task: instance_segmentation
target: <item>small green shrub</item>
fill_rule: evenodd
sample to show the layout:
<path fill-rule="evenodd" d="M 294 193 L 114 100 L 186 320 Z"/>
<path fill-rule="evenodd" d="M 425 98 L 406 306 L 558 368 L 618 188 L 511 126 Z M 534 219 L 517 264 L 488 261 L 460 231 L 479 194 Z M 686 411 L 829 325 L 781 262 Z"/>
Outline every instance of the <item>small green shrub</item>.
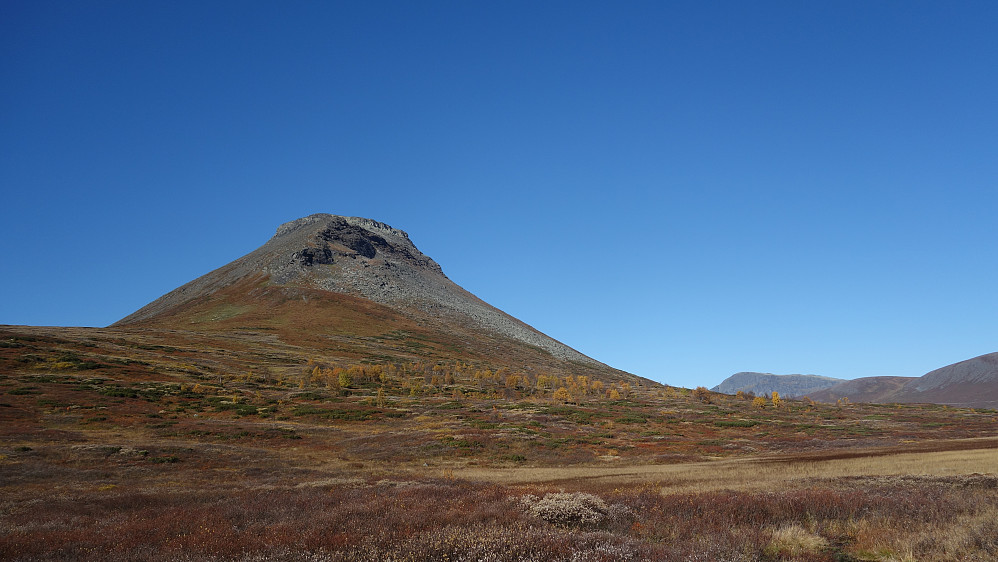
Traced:
<path fill-rule="evenodd" d="M 136 390 L 115 385 L 113 386 L 104 387 L 97 389 L 97 393 L 105 396 L 112 397 L 133 398 L 137 398 L 139 394 Z"/>
<path fill-rule="evenodd" d="M 714 420 L 714 425 L 718 427 L 734 427 L 745 428 L 752 427 L 758 424 L 758 421 L 748 420 Z"/>
<path fill-rule="evenodd" d="M 7 391 L 7 394 L 14 395 L 21 395 L 40 394 L 36 387 L 19 387 L 21 388 L 12 389 Z"/>

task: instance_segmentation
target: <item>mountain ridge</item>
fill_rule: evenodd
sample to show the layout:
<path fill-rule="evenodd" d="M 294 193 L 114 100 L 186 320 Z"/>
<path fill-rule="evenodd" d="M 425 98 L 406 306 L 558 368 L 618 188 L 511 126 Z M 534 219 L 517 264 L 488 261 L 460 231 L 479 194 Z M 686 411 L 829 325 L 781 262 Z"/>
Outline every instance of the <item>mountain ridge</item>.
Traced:
<path fill-rule="evenodd" d="M 751 372 L 740 372 L 732 375 L 710 390 L 727 394 L 734 394 L 739 391 L 761 395 L 768 395 L 775 391 L 786 397 L 797 397 L 838 384 L 845 380 L 810 374 L 798 374 L 776 375 L 771 373 Z"/>
<path fill-rule="evenodd" d="M 841 383 L 810 395 L 813 400 L 832 401 L 845 397 L 854 402 L 933 403 L 974 407 L 998 408 L 998 352 L 982 355 L 938 368 L 918 377 L 866 377 Z"/>

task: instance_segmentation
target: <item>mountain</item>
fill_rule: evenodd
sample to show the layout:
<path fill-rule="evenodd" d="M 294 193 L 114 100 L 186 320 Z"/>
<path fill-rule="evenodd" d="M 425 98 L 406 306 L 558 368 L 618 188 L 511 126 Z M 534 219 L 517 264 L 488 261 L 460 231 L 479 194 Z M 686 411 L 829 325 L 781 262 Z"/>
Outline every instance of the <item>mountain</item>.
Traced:
<path fill-rule="evenodd" d="M 468 360 L 491 361 L 511 366 L 560 371 L 581 369 L 635 381 L 644 380 L 609 367 L 548 336 L 479 299 L 450 280 L 435 261 L 418 250 L 406 232 L 371 219 L 323 214 L 315 214 L 281 225 L 272 238 L 255 251 L 169 292 L 112 326 L 195 331 L 251 331 L 272 333 L 283 341 L 335 353 L 344 357 L 374 360 Z"/>
<path fill-rule="evenodd" d="M 782 375 L 754 372 L 739 372 L 729 377 L 710 390 L 727 394 L 734 394 L 741 391 L 758 395 L 768 395 L 775 391 L 782 396 L 791 397 L 801 396 L 836 385 L 845 380 L 830 377 L 796 374 Z"/>
<path fill-rule="evenodd" d="M 989 404 L 991 408 L 998 404 L 998 353 L 990 353 L 934 370 L 907 384 L 903 390 L 902 397 L 910 401 L 961 404 Z"/>
<path fill-rule="evenodd" d="M 886 403 L 897 402 L 896 397 L 906 384 L 918 378 L 916 377 L 888 376 L 876 376 L 872 377 L 864 377 L 845 381 L 819 391 L 808 393 L 809 398 L 821 402 L 835 402 L 842 398 L 846 398 L 853 402 Z"/>
<path fill-rule="evenodd" d="M 812 399 L 820 401 L 834 401 L 845 396 L 854 402 L 919 403 L 931 403 L 990 408 L 998 407 L 998 353 L 990 353 L 943 367 L 932 371 L 920 377 L 868 377 L 846 382 L 810 395 Z"/>

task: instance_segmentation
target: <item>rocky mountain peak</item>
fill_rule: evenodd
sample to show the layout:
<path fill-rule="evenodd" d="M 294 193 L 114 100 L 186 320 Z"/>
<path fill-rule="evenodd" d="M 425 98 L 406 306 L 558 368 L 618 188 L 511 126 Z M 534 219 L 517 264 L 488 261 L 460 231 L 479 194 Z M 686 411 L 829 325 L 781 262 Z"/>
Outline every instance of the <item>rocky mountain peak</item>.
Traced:
<path fill-rule="evenodd" d="M 288 265 L 303 269 L 324 265 L 333 265 L 344 259 L 353 260 L 361 258 L 364 263 L 379 258 L 380 265 L 405 263 L 408 267 L 423 268 L 442 275 L 442 270 L 438 264 L 420 252 L 411 241 L 407 233 L 381 222 L 359 217 L 349 217 L 326 214 L 314 214 L 282 225 L 266 246 L 293 247 Z"/>
<path fill-rule="evenodd" d="M 330 223 L 350 225 L 380 236 L 390 238 L 395 238 L 397 243 L 412 244 L 407 233 L 402 230 L 394 228 L 384 223 L 367 218 L 342 216 L 323 213 L 317 213 L 285 223 L 279 226 L 273 239 L 278 239 L 301 229 L 312 231 L 308 227 L 316 225 L 322 226 Z"/>
<path fill-rule="evenodd" d="M 124 324 L 152 320 L 159 316 L 175 313 L 187 304 L 202 299 L 251 278 L 263 278 L 271 287 L 282 287 L 292 292 L 298 289 L 320 290 L 359 297 L 441 326 L 464 326 L 518 341 L 543 350 L 558 358 L 592 364 L 597 362 L 482 301 L 447 278 L 438 264 L 416 248 L 406 232 L 371 219 L 319 213 L 282 224 L 271 239 L 258 249 L 167 294 L 118 322 Z"/>

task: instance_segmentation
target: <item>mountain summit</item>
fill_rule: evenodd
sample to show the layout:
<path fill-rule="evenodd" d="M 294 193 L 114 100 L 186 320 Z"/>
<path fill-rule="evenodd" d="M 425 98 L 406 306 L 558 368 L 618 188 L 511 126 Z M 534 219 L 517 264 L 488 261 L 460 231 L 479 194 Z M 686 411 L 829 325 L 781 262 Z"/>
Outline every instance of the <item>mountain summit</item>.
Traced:
<path fill-rule="evenodd" d="M 500 357 L 533 361 L 530 355 L 602 369 L 607 367 L 488 304 L 451 281 L 435 261 L 418 250 L 406 232 L 371 219 L 323 214 L 315 214 L 280 225 L 273 237 L 256 250 L 166 294 L 115 324 L 158 327 L 185 330 L 246 329 L 264 328 L 279 331 L 293 339 L 325 340 L 330 347 L 344 347 L 344 338 L 351 338 L 352 354 L 378 354 L 396 356 L 419 350 L 441 358 L 449 349 L 456 358 L 469 353 L 480 358 Z M 391 339 L 408 339 L 408 346 L 393 345 Z"/>

